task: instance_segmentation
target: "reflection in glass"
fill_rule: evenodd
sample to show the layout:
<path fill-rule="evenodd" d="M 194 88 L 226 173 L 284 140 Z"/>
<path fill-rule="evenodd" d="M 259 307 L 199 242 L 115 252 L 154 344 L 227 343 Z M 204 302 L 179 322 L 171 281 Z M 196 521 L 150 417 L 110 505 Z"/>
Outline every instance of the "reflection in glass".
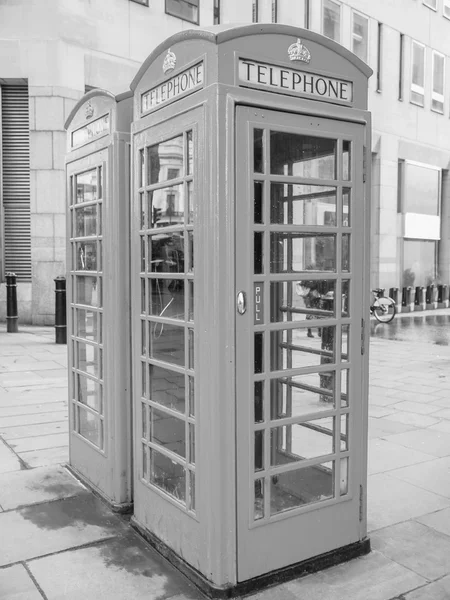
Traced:
<path fill-rule="evenodd" d="M 256 479 L 254 483 L 254 520 L 258 520 L 264 517 L 264 479 Z"/>
<path fill-rule="evenodd" d="M 84 276 L 78 275 L 76 278 L 76 303 L 86 305 L 97 307 L 101 306 L 102 301 L 101 294 L 101 280 L 91 276 Z"/>
<path fill-rule="evenodd" d="M 272 466 L 277 466 L 327 455 L 334 453 L 334 439 L 335 417 L 327 417 L 325 418 L 317 419 L 307 422 L 299 423 L 271 428 L 270 437 L 270 453 Z"/>
<path fill-rule="evenodd" d="M 141 355 L 145 356 L 146 355 L 147 347 L 147 321 L 143 320 L 142 322 L 141 320 Z"/>
<path fill-rule="evenodd" d="M 77 351 L 76 364 L 78 369 L 96 377 L 102 378 L 101 359 L 102 350 L 95 346 L 90 344 L 86 344 L 78 341 L 76 344 Z"/>
<path fill-rule="evenodd" d="M 143 278 L 141 278 L 141 314 L 145 314 L 146 312 L 147 307 L 146 298 L 146 292 L 145 288 L 146 286 L 145 281 L 147 281 Z"/>
<path fill-rule="evenodd" d="M 160 228 L 183 224 L 184 222 L 184 210 L 185 206 L 184 195 L 184 184 L 176 185 L 162 188 L 149 192 L 151 208 L 151 228 Z"/>
<path fill-rule="evenodd" d="M 342 271 L 346 272 L 350 272 L 350 234 L 343 234 L 342 237 Z"/>
<path fill-rule="evenodd" d="M 345 451 L 349 450 L 348 435 L 349 429 L 348 431 L 349 417 L 348 413 L 341 416 L 340 421 L 340 450 Z"/>
<path fill-rule="evenodd" d="M 263 397 L 264 389 L 264 381 L 259 381 L 254 383 L 254 422 L 257 423 L 264 421 L 263 413 L 264 414 L 263 408 L 264 404 L 264 395 Z"/>
<path fill-rule="evenodd" d="M 270 292 L 271 322 L 292 321 L 299 321 L 324 318 L 331 318 L 335 316 L 334 300 L 332 301 L 335 292 L 336 280 L 314 279 L 316 280 L 306 280 L 271 282 Z"/>
<path fill-rule="evenodd" d="M 189 422 L 188 428 L 189 426 L 189 463 L 191 464 L 195 464 L 195 428 L 194 424 L 190 423 Z"/>
<path fill-rule="evenodd" d="M 184 273 L 184 237 L 182 232 L 174 232 L 176 233 L 158 234 L 149 236 L 150 268 L 152 272 L 167 273 Z"/>
<path fill-rule="evenodd" d="M 271 505 L 270 511 L 272 515 L 299 507 L 308 504 L 322 501 L 334 497 L 334 460 L 329 463 L 307 467 L 279 474 L 271 477 L 270 485 Z"/>
<path fill-rule="evenodd" d="M 185 366 L 185 345 L 184 341 L 185 335 L 185 329 L 182 327 L 159 323 L 151 323 L 151 358 L 181 366 Z"/>
<path fill-rule="evenodd" d="M 76 335 L 79 337 L 94 341 L 98 341 L 98 314 L 96 311 L 79 309 L 76 312 Z"/>
<path fill-rule="evenodd" d="M 348 472 L 349 458 L 345 457 L 340 460 L 340 495 L 344 495 L 348 493 Z"/>
<path fill-rule="evenodd" d="M 148 174 L 148 184 L 154 184 L 178 177 L 182 177 L 184 173 L 183 144 L 183 136 L 181 135 L 169 140 L 151 146 L 147 148 Z"/>
<path fill-rule="evenodd" d="M 276 175 L 282 175 L 321 179 L 336 179 L 336 140 L 316 137 L 286 132 L 270 131 L 270 173 Z"/>
<path fill-rule="evenodd" d="M 341 372 L 341 407 L 348 407 L 349 405 L 348 393 L 349 371 L 348 369 L 343 369 Z"/>
<path fill-rule="evenodd" d="M 194 270 L 194 235 L 192 231 L 188 231 L 187 233 L 188 249 L 189 258 L 188 265 L 188 272 L 193 272 Z"/>
<path fill-rule="evenodd" d="M 188 320 L 193 321 L 194 319 L 194 283 L 192 280 L 188 280 L 188 304 L 189 302 L 188 311 Z"/>
<path fill-rule="evenodd" d="M 186 477 L 184 468 L 174 461 L 152 448 L 150 450 L 150 483 L 154 485 L 184 503 L 186 498 Z"/>
<path fill-rule="evenodd" d="M 75 246 L 76 258 L 76 270 L 81 271 L 96 271 L 101 269 L 100 261 L 97 261 L 97 241 L 91 242 L 76 242 Z"/>
<path fill-rule="evenodd" d="M 148 439 L 148 433 L 149 429 L 148 424 L 148 408 L 147 404 L 143 403 L 141 403 L 142 413 L 142 438 L 146 440 Z"/>
<path fill-rule="evenodd" d="M 259 430 L 254 432 L 254 470 L 256 471 L 263 470 L 264 466 L 264 430 Z"/>
<path fill-rule="evenodd" d="M 98 199 L 97 194 L 97 169 L 93 169 L 77 175 L 76 175 L 75 179 L 76 191 L 76 202 L 78 203 L 91 201 L 95 201 Z"/>
<path fill-rule="evenodd" d="M 78 401 L 79 402 L 88 406 L 94 410 L 100 413 L 102 408 L 101 406 L 102 398 L 102 386 L 97 382 L 81 374 L 76 374 L 77 379 Z"/>
<path fill-rule="evenodd" d="M 94 444 L 98 447 L 100 447 L 100 419 L 94 414 L 84 409 L 80 406 L 78 406 L 78 413 L 79 433 L 85 438 Z"/>
<path fill-rule="evenodd" d="M 263 143 L 263 129 L 254 129 L 254 173 L 264 173 Z"/>
<path fill-rule="evenodd" d="M 341 362 L 349 362 L 349 351 L 350 329 L 350 325 L 342 325 L 341 344 Z"/>
<path fill-rule="evenodd" d="M 335 271 L 336 267 L 336 236 L 328 234 L 294 233 L 281 232 L 283 233 L 270 233 L 270 246 L 271 250 L 270 265 L 272 273 L 311 271 Z"/>
<path fill-rule="evenodd" d="M 74 214 L 75 216 L 74 229 L 74 237 L 80 237 L 95 236 L 97 233 L 96 229 L 97 221 L 97 205 L 92 205 L 88 206 L 75 208 Z"/>
<path fill-rule="evenodd" d="M 263 333 L 254 333 L 254 373 L 263 373 Z"/>
<path fill-rule="evenodd" d="M 350 314 L 350 280 L 342 280 L 342 302 L 341 311 L 343 317 L 348 317 Z"/>
<path fill-rule="evenodd" d="M 254 232 L 254 274 L 263 274 L 263 232 Z"/>
<path fill-rule="evenodd" d="M 351 179 L 351 173 L 350 169 L 351 159 L 351 141 L 343 141 L 342 167 L 343 170 L 342 179 L 347 181 Z"/>
<path fill-rule="evenodd" d="M 143 479 L 148 481 L 148 463 L 149 465 L 148 454 L 149 450 L 147 445 L 146 444 L 142 444 L 142 475 Z"/>
<path fill-rule="evenodd" d="M 143 187 L 144 185 L 145 169 L 144 154 L 144 150 L 140 148 L 139 153 L 139 166 L 138 164 L 139 170 L 139 187 Z"/>
<path fill-rule="evenodd" d="M 146 398 L 147 396 L 147 380 L 146 375 L 147 367 L 147 363 L 143 362 L 141 362 L 142 378 L 142 397 Z"/>
<path fill-rule="evenodd" d="M 343 188 L 342 193 L 342 226 L 347 227 L 351 226 L 351 188 Z"/>
<path fill-rule="evenodd" d="M 145 237 L 141 235 L 140 239 L 141 253 L 141 271 L 142 273 L 146 271 L 146 248 Z"/>
<path fill-rule="evenodd" d="M 178 418 L 153 407 L 150 407 L 150 417 L 151 421 L 149 441 L 159 445 L 171 451 L 184 458 L 186 455 L 186 441 L 185 424 L 184 420 Z"/>
<path fill-rule="evenodd" d="M 193 163 L 194 159 L 193 152 L 193 134 L 192 130 L 190 130 L 186 132 L 187 157 L 187 175 L 192 175 L 193 173 Z"/>
<path fill-rule="evenodd" d="M 325 372 L 272 379 L 270 383 L 271 389 L 270 399 L 271 407 L 271 419 L 275 420 L 284 418 L 297 417 L 326 410 L 330 410 L 334 407 L 335 385 L 335 374 L 333 371 Z"/>
<path fill-rule="evenodd" d="M 139 216 L 140 214 L 139 223 L 140 221 L 139 228 L 142 230 L 147 228 L 146 225 L 146 205 L 145 196 L 143 192 L 142 191 L 139 195 Z"/>
<path fill-rule="evenodd" d="M 194 417 L 195 415 L 195 395 L 194 378 L 190 376 L 188 377 L 189 395 L 189 416 Z"/>
<path fill-rule="evenodd" d="M 254 224 L 263 224 L 263 182 L 259 181 L 254 181 Z"/>
<path fill-rule="evenodd" d="M 191 327 L 188 330 L 188 368 L 193 370 L 194 368 L 194 331 Z"/>
<path fill-rule="evenodd" d="M 150 296 L 149 299 L 149 314 L 173 319 L 184 320 L 185 309 L 184 308 L 184 281 L 181 279 L 148 279 Z"/>
<path fill-rule="evenodd" d="M 270 333 L 271 345 L 271 371 L 314 366 L 326 363 L 331 363 L 335 362 L 335 326 L 322 327 L 322 338 L 307 336 L 307 328 L 275 331 Z"/>
<path fill-rule="evenodd" d="M 187 185 L 187 219 L 188 223 L 192 224 L 194 220 L 194 185 L 192 181 L 188 181 L 186 185 Z"/>
<path fill-rule="evenodd" d="M 336 226 L 336 188 L 322 186 L 293 184 L 271 183 L 271 223 L 276 224 L 311 225 Z"/>
<path fill-rule="evenodd" d="M 190 470 L 189 472 L 190 486 L 189 494 L 190 500 L 190 510 L 195 511 L 196 507 L 196 502 L 195 497 L 196 499 L 195 488 L 195 472 Z"/>

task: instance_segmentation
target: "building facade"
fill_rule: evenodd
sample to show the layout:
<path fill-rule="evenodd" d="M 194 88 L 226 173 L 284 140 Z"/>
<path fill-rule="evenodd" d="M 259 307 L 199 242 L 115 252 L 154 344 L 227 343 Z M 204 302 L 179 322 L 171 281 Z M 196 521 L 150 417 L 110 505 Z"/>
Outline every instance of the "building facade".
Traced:
<path fill-rule="evenodd" d="M 371 286 L 396 287 L 450 283 L 450 0 L 341 0 L 82 0 L 46 0 L 7 0 L 0 3 L 0 197 L 1 201 L 0 258 L 1 282 L 10 270 L 18 275 L 19 323 L 52 324 L 54 319 L 54 278 L 65 273 L 65 188 L 64 161 L 66 149 L 65 121 L 77 100 L 90 88 L 100 87 L 115 93 L 126 91 L 137 70 L 152 50 L 168 36 L 180 30 L 222 23 L 281 22 L 320 32 L 345 46 L 369 64 L 375 73 L 370 80 L 369 109 L 373 112 Z M 6 315 L 6 291 L 3 282 L 0 286 L 0 320 Z"/>

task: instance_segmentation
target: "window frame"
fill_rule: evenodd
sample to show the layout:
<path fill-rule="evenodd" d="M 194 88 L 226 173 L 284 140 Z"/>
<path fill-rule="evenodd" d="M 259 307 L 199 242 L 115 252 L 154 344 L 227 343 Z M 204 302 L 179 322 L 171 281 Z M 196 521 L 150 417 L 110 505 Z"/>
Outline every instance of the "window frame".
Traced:
<path fill-rule="evenodd" d="M 410 103 L 421 107 L 425 107 L 425 79 L 426 57 L 426 46 L 420 42 L 419 42 L 411 38 L 411 70 L 410 93 Z M 414 58 L 414 45 L 415 45 L 423 50 L 423 85 L 421 86 L 413 82 Z M 422 95 L 422 103 L 417 101 L 412 98 L 413 93 Z"/>
<path fill-rule="evenodd" d="M 382 83 L 383 67 L 382 63 L 383 45 L 383 23 L 378 22 L 377 27 L 377 59 L 376 82 L 376 91 L 380 93 L 382 90 Z"/>
<path fill-rule="evenodd" d="M 140 5 L 144 6 L 149 7 L 149 0 L 129 0 Z"/>
<path fill-rule="evenodd" d="M 277 23 L 278 21 L 278 0 L 271 0 L 271 17 L 272 23 Z"/>
<path fill-rule="evenodd" d="M 432 75 L 431 98 L 431 110 L 439 114 L 444 114 L 445 110 L 445 55 L 435 50 L 432 50 Z M 434 73 L 434 62 L 436 57 L 442 58 L 442 94 L 435 91 L 434 86 L 435 82 Z M 442 110 L 433 107 L 433 101 L 440 102 L 442 105 Z"/>
<path fill-rule="evenodd" d="M 437 0 L 422 0 L 423 5 L 427 7 L 436 12 L 437 12 Z M 434 6 L 430 3 L 434 1 L 435 5 Z"/>
<path fill-rule="evenodd" d="M 398 98 L 399 102 L 404 100 L 404 94 L 403 90 L 404 86 L 404 55 L 405 37 L 403 33 L 400 33 L 399 44 L 399 77 Z"/>
<path fill-rule="evenodd" d="M 252 22 L 254 23 L 258 23 L 259 21 L 259 0 L 252 0 Z"/>
<path fill-rule="evenodd" d="M 332 39 L 338 43 L 341 43 L 342 35 L 342 4 L 336 0 L 322 0 L 321 29 L 322 34 L 329 38 L 327 39 Z M 325 3 L 327 2 L 333 4 L 338 7 L 339 11 L 339 39 L 337 40 L 326 35 L 324 31 L 324 21 Z"/>
<path fill-rule="evenodd" d="M 356 10 L 352 9 L 351 28 L 351 50 L 356 56 L 368 64 L 369 44 L 369 26 L 370 20 L 368 16 Z M 355 15 L 365 20 L 367 24 L 367 28 L 366 51 L 366 57 L 362 58 L 356 54 L 354 50 L 355 34 L 354 28 L 355 22 Z"/>
<path fill-rule="evenodd" d="M 213 23 L 214 25 L 222 23 L 221 22 L 221 0 L 213 0 Z"/>
<path fill-rule="evenodd" d="M 449 19 L 450 21 L 450 0 L 443 0 L 443 7 L 442 5 L 443 11 L 443 17 Z"/>
<path fill-rule="evenodd" d="M 183 16 L 176 14 L 172 12 L 168 9 L 168 5 L 172 0 L 165 0 L 164 6 L 165 14 L 196 25 L 200 24 L 200 0 L 177 0 L 177 1 L 186 5 L 192 6 L 197 8 L 197 20 L 189 19 Z"/>

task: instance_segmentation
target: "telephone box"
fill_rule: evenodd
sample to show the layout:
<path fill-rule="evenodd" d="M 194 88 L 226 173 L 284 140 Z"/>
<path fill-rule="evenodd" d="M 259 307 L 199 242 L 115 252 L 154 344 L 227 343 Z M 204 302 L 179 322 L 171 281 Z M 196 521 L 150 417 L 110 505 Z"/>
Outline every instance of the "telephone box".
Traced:
<path fill-rule="evenodd" d="M 364 165 L 370 149 L 370 115 L 367 111 L 368 66 L 340 45 L 311 31 L 275 24 L 256 24 L 184 31 L 169 38 L 151 53 L 131 84 L 133 95 L 132 151 L 134 168 L 132 189 L 131 256 L 134 406 L 134 525 L 205 588 L 219 595 L 247 589 L 254 583 L 313 569 L 369 551 L 366 523 L 368 359 L 367 350 L 369 178 Z"/>
<path fill-rule="evenodd" d="M 132 100 L 130 92 L 116 97 L 106 91 L 94 90 L 84 96 L 73 109 L 66 123 L 68 145 L 66 163 L 67 189 L 67 287 L 68 319 L 70 468 L 100 494 L 118 511 L 129 509 L 132 496 L 131 449 L 131 414 L 129 249 L 129 190 L 130 126 L 132 114 Z"/>

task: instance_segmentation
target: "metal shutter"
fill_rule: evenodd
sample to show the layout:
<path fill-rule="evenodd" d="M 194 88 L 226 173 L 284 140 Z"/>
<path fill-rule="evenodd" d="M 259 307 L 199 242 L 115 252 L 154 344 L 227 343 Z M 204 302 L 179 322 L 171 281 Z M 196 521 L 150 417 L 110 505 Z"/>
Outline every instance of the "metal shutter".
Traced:
<path fill-rule="evenodd" d="M 30 217 L 30 174 L 29 151 L 29 116 L 28 85 L 2 85 L 1 92 L 1 120 L 2 132 L 1 163 L 4 235 L 4 272 L 12 271 L 16 273 L 18 280 L 31 280 L 31 240 Z"/>

